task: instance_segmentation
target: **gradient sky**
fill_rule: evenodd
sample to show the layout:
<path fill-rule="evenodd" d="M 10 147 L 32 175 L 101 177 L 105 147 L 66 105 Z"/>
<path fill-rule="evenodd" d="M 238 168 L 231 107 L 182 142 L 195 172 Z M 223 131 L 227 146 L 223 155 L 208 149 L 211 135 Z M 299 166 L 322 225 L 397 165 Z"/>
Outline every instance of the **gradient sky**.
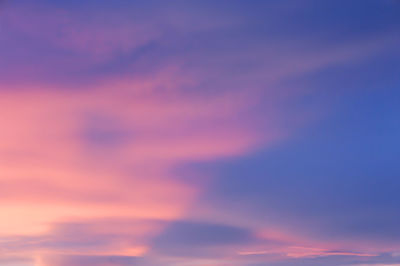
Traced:
<path fill-rule="evenodd" d="M 0 0 L 0 266 L 262 266 L 377 266 L 400 265 L 400 2 L 395 0 L 190 0 L 186 1 L 126 0 Z"/>

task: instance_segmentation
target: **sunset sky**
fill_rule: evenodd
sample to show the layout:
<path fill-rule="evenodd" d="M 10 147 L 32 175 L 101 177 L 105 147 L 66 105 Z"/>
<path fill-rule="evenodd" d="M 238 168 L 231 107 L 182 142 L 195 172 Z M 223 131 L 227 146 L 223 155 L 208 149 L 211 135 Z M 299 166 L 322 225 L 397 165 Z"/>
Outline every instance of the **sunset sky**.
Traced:
<path fill-rule="evenodd" d="M 391 0 L 65 0 L 0 0 L 0 266 L 351 266 L 400 266 L 400 1 Z"/>

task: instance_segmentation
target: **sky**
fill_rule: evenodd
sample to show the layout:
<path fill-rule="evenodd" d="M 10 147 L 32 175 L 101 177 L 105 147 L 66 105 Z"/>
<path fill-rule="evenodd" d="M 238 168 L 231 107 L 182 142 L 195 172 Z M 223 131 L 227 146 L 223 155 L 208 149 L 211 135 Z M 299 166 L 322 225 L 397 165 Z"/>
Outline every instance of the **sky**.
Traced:
<path fill-rule="evenodd" d="M 10 266 L 300 266 L 400 266 L 400 140 L 400 2 L 395 0 L 170 0 L 86 0 L 0 0 L 0 265 Z"/>

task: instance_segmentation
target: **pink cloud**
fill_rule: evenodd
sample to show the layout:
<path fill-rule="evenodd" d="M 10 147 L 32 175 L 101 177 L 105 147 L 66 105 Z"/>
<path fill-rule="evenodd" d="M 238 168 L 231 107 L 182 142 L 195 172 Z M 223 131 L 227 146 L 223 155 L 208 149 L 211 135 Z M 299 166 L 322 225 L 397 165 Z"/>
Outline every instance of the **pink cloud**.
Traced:
<path fill-rule="evenodd" d="M 252 124 L 232 117 L 246 115 L 246 110 L 256 102 L 254 98 L 238 93 L 218 93 L 210 97 L 195 97 L 189 94 L 181 94 L 171 86 L 173 98 L 160 97 L 156 82 L 164 83 L 164 78 L 158 79 L 156 75 L 154 79 L 128 80 L 82 90 L 68 91 L 51 90 L 41 86 L 1 91 L 0 96 L 1 124 L 4 129 L 0 133 L 0 180 L 3 197 L 0 202 L 0 235 L 4 236 L 38 237 L 53 234 L 54 225 L 67 221 L 77 221 L 106 218 L 133 219 L 157 219 L 167 221 L 179 219 L 201 191 L 202 187 L 185 184 L 174 176 L 172 169 L 187 162 L 235 156 L 248 152 L 262 142 L 273 142 L 280 138 L 279 127 L 271 128 L 270 134 L 259 134 Z M 57 254 L 103 256 L 135 256 L 145 254 L 149 247 L 149 237 L 160 231 L 163 226 L 154 228 L 143 226 L 137 233 L 138 243 L 119 241 L 100 250 L 82 250 L 75 248 L 60 250 L 33 245 L 24 251 L 17 248 L 9 253 L 40 259 Z M 122 145 L 116 145 L 111 149 L 90 147 L 90 137 L 82 135 L 92 114 L 108 117 L 105 121 L 115 121 L 117 126 L 133 134 L 123 139 Z M 113 233 L 111 226 L 107 225 L 100 228 L 96 235 L 103 233 L 123 235 L 123 226 Z M 108 128 L 115 123 L 103 125 Z"/>

